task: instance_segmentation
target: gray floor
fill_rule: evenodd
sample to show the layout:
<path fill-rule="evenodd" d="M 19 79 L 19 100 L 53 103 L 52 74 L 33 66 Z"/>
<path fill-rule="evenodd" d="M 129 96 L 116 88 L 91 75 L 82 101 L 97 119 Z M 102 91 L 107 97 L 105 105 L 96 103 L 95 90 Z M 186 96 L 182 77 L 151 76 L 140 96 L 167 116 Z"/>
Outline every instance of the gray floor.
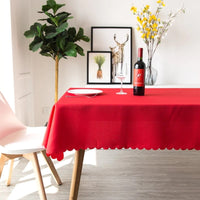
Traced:
<path fill-rule="evenodd" d="M 200 200 L 200 152 L 196 151 L 167 151 L 169 150 L 161 151 L 131 150 L 97 150 L 88 150 L 86 153 L 80 187 L 78 200 Z M 23 159 L 21 159 L 16 161 L 12 179 L 12 185 L 7 188 L 4 184 L 7 174 L 6 168 L 4 171 L 0 183 L 0 200 L 37 200 L 39 197 L 32 169 L 30 163 Z M 64 160 L 60 162 L 54 161 L 56 167 L 63 182 L 63 186 L 57 186 L 52 178 L 48 169 L 43 161 L 42 157 L 39 157 L 42 168 L 42 173 L 44 178 L 44 182 L 48 200 L 68 200 L 69 194 L 71 177 L 73 165 L 73 160 L 74 152 L 66 152 Z"/>

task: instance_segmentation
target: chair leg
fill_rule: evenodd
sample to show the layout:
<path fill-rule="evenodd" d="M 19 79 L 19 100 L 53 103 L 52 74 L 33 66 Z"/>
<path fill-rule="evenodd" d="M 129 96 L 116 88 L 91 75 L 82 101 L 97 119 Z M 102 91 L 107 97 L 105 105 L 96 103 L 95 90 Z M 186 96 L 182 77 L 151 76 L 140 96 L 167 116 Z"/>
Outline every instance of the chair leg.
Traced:
<path fill-rule="evenodd" d="M 0 179 L 2 174 L 2 173 L 5 163 L 8 159 L 7 157 L 2 154 L 1 153 L 0 162 Z"/>
<path fill-rule="evenodd" d="M 10 165 L 9 174 L 6 184 L 8 187 L 10 184 L 11 178 L 13 167 L 15 157 L 16 158 L 22 157 L 22 155 L 20 154 L 1 154 L 0 161 L 0 178 L 6 161 L 10 160 L 11 161 Z"/>
<path fill-rule="evenodd" d="M 8 186 L 10 186 L 11 179 L 13 168 L 14 163 L 14 159 L 11 159 L 10 161 L 10 165 L 9 174 L 6 184 Z"/>
<path fill-rule="evenodd" d="M 45 160 L 47 163 L 47 164 L 49 167 L 51 171 L 54 178 L 58 185 L 62 185 L 61 179 L 60 178 L 58 174 L 52 161 L 51 158 L 46 155 L 46 150 L 42 151 L 41 150 L 42 155 L 43 155 Z"/>
<path fill-rule="evenodd" d="M 23 155 L 24 157 L 32 162 L 33 166 L 36 176 L 37 182 L 38 182 L 39 190 L 40 200 L 47 200 L 46 194 L 45 191 L 43 182 L 42 178 L 39 164 L 38 160 L 37 153 L 28 153 L 30 154 L 25 154 Z"/>

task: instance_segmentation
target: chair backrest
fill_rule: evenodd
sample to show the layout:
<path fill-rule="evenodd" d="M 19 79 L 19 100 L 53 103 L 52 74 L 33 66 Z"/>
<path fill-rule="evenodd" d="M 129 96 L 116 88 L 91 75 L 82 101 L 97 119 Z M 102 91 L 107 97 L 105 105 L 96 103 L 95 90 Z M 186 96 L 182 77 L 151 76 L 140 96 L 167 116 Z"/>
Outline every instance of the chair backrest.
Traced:
<path fill-rule="evenodd" d="M 26 128 L 17 118 L 12 110 L 1 92 L 0 93 L 0 139 L 12 133 Z"/>

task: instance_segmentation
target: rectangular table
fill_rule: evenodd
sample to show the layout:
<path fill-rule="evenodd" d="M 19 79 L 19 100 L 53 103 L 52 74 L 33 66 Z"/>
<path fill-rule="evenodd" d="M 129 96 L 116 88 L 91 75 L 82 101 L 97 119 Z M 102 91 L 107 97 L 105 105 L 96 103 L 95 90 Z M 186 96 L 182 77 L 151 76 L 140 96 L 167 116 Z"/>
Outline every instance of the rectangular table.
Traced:
<path fill-rule="evenodd" d="M 92 98 L 87 98 L 86 96 L 70 97 L 67 92 L 63 95 L 57 103 L 53 106 L 43 144 L 46 148 L 47 154 L 59 160 L 63 160 L 63 151 L 76 149 L 75 161 L 70 194 L 70 200 L 77 199 L 79 185 L 85 148 L 86 149 L 91 148 L 104 149 L 119 149 L 123 148 L 142 149 L 183 149 L 200 149 L 200 88 L 154 88 L 145 90 L 145 96 L 133 96 L 133 89 L 125 89 L 128 95 L 115 95 L 119 89 L 102 89 L 103 93 Z"/>

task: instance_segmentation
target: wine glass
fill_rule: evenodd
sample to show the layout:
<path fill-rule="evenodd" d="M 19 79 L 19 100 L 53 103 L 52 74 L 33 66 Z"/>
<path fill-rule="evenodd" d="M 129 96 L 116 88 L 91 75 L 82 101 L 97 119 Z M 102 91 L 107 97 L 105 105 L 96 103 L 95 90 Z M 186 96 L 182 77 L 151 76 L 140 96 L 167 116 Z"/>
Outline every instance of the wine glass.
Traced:
<path fill-rule="evenodd" d="M 120 91 L 115 94 L 119 95 L 126 95 L 127 93 L 123 91 L 123 81 L 126 77 L 126 66 L 123 65 L 123 63 L 120 63 L 119 62 L 116 76 L 119 80 L 120 78 L 121 86 Z"/>

